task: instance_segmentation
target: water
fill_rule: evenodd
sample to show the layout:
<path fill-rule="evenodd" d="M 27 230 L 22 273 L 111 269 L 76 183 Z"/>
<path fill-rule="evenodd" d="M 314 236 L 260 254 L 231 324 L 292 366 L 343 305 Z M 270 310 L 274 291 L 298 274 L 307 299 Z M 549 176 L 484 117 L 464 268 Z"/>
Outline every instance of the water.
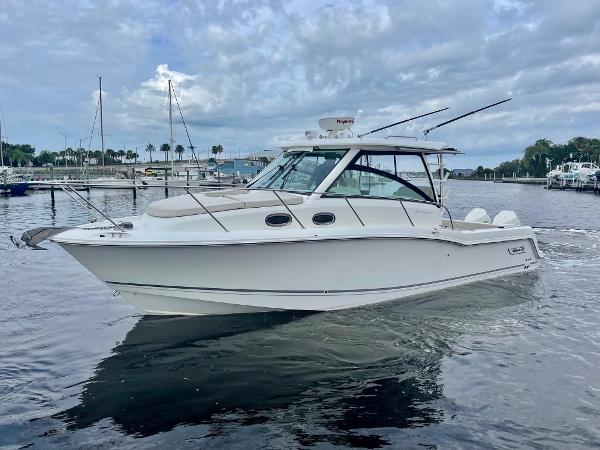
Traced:
<path fill-rule="evenodd" d="M 525 223 L 534 224 L 545 258 L 539 272 L 499 279 L 367 308 L 319 314 L 279 313 L 222 318 L 142 317 L 52 243 L 47 251 L 15 250 L 7 237 L 36 226 L 79 224 L 89 217 L 60 192 L 53 208 L 46 193 L 19 198 L 0 198 L 0 448 L 82 447 L 285 448 L 399 447 L 408 448 L 591 448 L 600 445 L 600 200 L 591 194 L 545 190 L 540 187 L 464 181 L 449 183 L 453 216 L 462 218 L 471 207 L 482 206 L 494 213 L 510 205 Z M 141 212 L 149 200 L 162 192 L 143 193 L 134 205 L 130 192 L 91 192 L 91 200 L 114 216 Z M 411 261 L 400 257 L 399 265 Z"/>

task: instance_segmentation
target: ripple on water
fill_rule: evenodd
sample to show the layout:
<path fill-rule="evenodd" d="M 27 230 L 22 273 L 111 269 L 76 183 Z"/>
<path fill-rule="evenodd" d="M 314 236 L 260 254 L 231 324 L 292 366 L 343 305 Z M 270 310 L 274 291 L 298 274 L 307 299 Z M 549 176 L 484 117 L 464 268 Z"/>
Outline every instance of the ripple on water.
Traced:
<path fill-rule="evenodd" d="M 493 214 L 504 208 L 508 197 L 524 223 L 534 224 L 545 259 L 538 273 L 503 278 L 366 308 L 318 314 L 280 313 L 233 317 L 142 317 L 52 244 L 47 251 L 15 251 L 8 242 L 8 235 L 46 224 L 76 224 L 88 220 L 87 214 L 77 209 L 59 192 L 53 207 L 44 193 L 17 199 L 0 199 L 0 290 L 3 294 L 0 326 L 0 445 L 32 445 L 36 447 L 240 447 L 288 448 L 312 446 L 401 447 L 596 447 L 599 443 L 600 386 L 597 375 L 600 364 L 600 314 L 597 297 L 600 287 L 600 213 L 595 196 L 542 190 L 538 187 L 487 183 L 452 182 L 450 186 L 454 214 L 459 217 L 475 206 L 483 206 Z M 133 206 L 129 192 L 91 192 L 90 199 L 116 217 L 140 211 L 161 192 L 144 192 Z"/>

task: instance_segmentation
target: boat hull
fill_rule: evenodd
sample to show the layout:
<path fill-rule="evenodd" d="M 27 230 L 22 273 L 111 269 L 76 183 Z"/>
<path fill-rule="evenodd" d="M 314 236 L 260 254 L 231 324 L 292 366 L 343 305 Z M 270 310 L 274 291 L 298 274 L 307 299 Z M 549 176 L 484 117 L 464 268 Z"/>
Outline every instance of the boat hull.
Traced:
<path fill-rule="evenodd" d="M 29 183 L 25 182 L 9 182 L 5 184 L 0 183 L 0 192 L 14 196 L 18 196 L 25 195 L 29 187 Z"/>
<path fill-rule="evenodd" d="M 537 267 L 539 256 L 532 232 L 531 237 L 499 242 L 487 242 L 465 245 L 447 240 L 403 237 L 330 239 L 326 240 L 215 245 L 167 246 L 84 245 L 60 242 L 61 246 L 106 284 L 121 293 L 124 299 L 146 314 L 205 315 L 260 312 L 282 310 L 306 310 L 323 311 L 355 307 L 387 301 L 496 277 L 529 271 Z"/>

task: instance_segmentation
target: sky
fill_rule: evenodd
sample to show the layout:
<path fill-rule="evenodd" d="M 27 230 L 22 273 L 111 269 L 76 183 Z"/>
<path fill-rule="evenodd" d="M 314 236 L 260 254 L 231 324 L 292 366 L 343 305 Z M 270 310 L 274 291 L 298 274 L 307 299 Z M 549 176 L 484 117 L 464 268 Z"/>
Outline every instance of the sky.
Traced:
<path fill-rule="evenodd" d="M 193 143 L 203 155 L 211 145 L 223 144 L 226 157 L 275 147 L 278 142 L 301 137 L 306 129 L 318 129 L 318 118 L 332 116 L 356 116 L 354 131 L 359 133 L 408 117 L 444 107 L 450 110 L 381 133 L 422 137 L 422 130 L 452 117 L 511 96 L 513 101 L 431 132 L 428 139 L 446 142 L 466 153 L 447 162 L 452 167 L 494 166 L 502 161 L 519 157 L 526 146 L 543 137 L 560 144 L 575 136 L 598 137 L 600 118 L 600 0 L 538 1 L 501 0 L 355 1 L 243 1 L 95 1 L 0 0 L 0 97 L 4 141 L 33 145 L 38 150 L 62 150 L 66 133 L 68 146 L 78 147 L 80 138 L 89 138 L 97 109 L 99 74 L 103 79 L 104 123 L 106 148 L 137 149 L 144 159 L 148 155 L 141 149 L 150 141 L 156 146 L 168 141 L 167 80 L 172 79 Z M 175 120 L 176 142 L 188 146 L 181 120 Z M 91 148 L 99 149 L 97 121 Z"/>

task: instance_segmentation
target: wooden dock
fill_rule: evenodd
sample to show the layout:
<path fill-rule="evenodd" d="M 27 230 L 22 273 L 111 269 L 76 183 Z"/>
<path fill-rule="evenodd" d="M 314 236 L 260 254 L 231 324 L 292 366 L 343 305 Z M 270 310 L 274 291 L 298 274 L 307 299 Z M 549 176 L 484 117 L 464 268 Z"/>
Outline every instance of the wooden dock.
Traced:
<path fill-rule="evenodd" d="M 31 181 L 29 184 L 29 189 L 34 190 L 41 190 L 45 191 L 55 189 L 60 189 L 60 185 L 72 187 L 76 190 L 107 189 L 118 189 L 125 190 L 155 188 L 181 188 L 185 187 L 196 188 L 215 188 L 215 189 L 232 187 L 236 185 L 229 183 L 205 182 L 177 180 L 143 182 L 130 180 L 120 180 L 97 182 L 92 179 L 89 180 L 67 180 L 55 181 L 48 180 L 40 181 Z"/>
<path fill-rule="evenodd" d="M 510 183 L 521 184 L 542 185 L 549 190 L 574 190 L 578 192 L 592 192 L 595 194 L 600 194 L 600 181 L 596 179 L 591 181 L 567 180 L 563 179 L 559 180 L 551 178 L 518 177 L 502 177 L 504 178 L 494 180 L 495 183 Z"/>
<path fill-rule="evenodd" d="M 556 190 L 574 190 L 578 192 L 582 192 L 589 191 L 595 194 L 600 194 L 600 182 L 597 178 L 591 181 L 569 180 L 561 179 L 563 180 L 549 179 L 548 180 L 546 188 L 549 190 L 553 189 Z"/>
<path fill-rule="evenodd" d="M 510 177 L 504 178 L 504 177 L 499 180 L 494 181 L 497 183 L 511 183 L 524 184 L 547 185 L 547 178 L 519 177 Z"/>

